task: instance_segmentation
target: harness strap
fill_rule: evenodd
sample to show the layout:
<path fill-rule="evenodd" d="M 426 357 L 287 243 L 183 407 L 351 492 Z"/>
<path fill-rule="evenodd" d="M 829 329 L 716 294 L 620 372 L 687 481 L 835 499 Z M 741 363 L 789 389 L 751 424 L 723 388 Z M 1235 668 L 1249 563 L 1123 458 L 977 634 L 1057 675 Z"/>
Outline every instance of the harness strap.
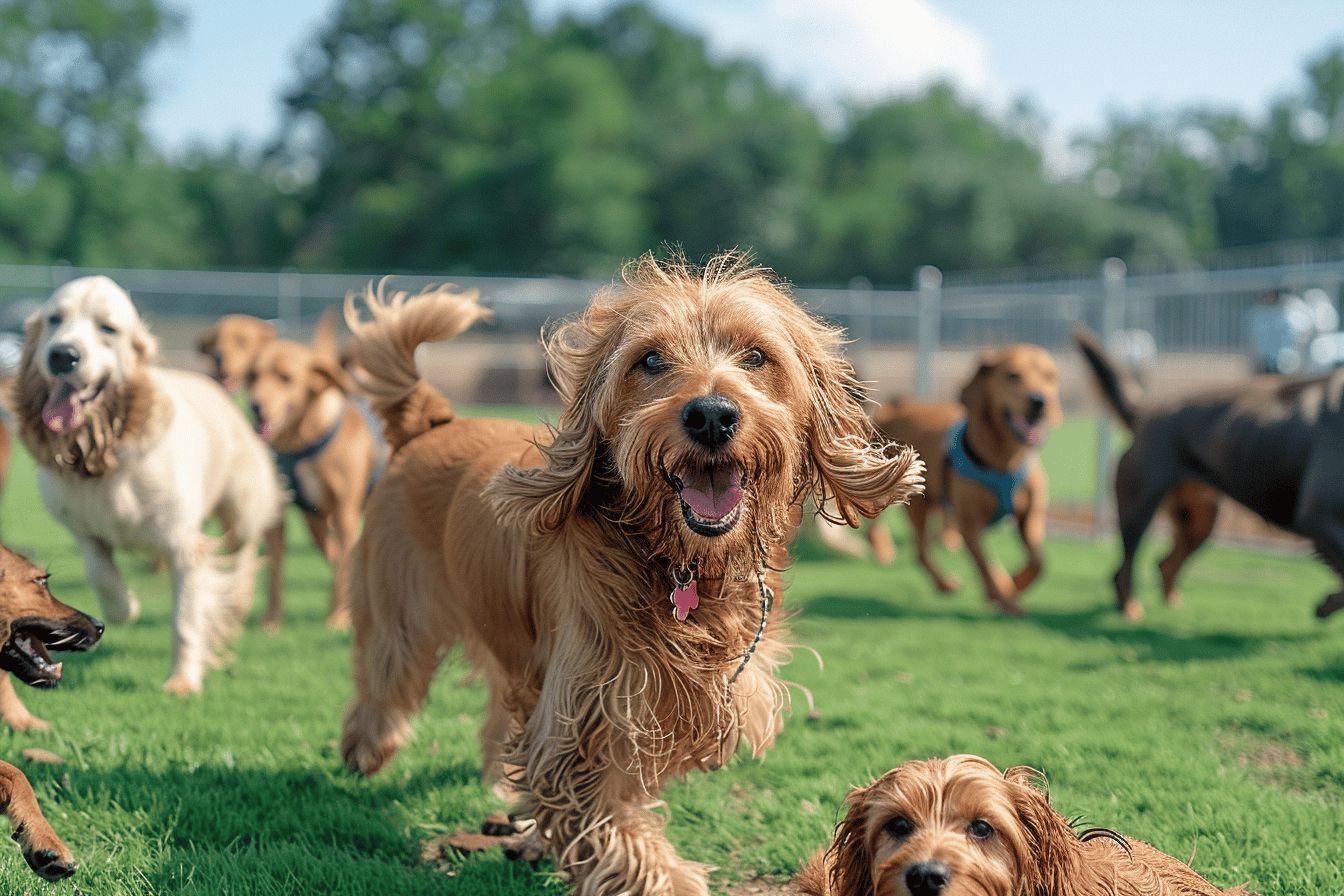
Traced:
<path fill-rule="evenodd" d="M 325 450 L 335 437 L 343 421 L 343 414 L 338 416 L 334 425 L 318 440 L 293 452 L 281 452 L 273 450 L 276 466 L 285 486 L 292 493 L 292 502 L 306 513 L 318 513 L 318 509 L 304 492 L 300 480 L 296 474 L 297 465 L 301 462 L 318 456 Z"/>
<path fill-rule="evenodd" d="M 963 419 L 948 430 L 946 445 L 946 456 L 948 468 L 990 490 L 996 498 L 996 511 L 990 522 L 995 523 L 1014 512 L 1014 498 L 1034 466 L 1034 457 L 1011 472 L 1005 472 L 984 466 L 972 457 L 966 438 L 968 421 Z M 943 499 L 947 500 L 946 488 Z"/>

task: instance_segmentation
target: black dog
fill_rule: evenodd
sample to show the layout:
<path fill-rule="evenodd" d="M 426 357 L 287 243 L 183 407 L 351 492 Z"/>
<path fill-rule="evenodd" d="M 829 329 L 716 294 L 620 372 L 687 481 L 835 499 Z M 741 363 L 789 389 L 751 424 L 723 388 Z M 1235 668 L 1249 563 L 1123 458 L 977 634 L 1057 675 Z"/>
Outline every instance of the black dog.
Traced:
<path fill-rule="evenodd" d="M 1171 403 L 1147 403 L 1134 400 L 1131 388 L 1090 331 L 1080 328 L 1074 336 L 1109 406 L 1134 436 L 1132 445 L 1119 459 L 1115 483 L 1117 507 L 1124 557 L 1114 579 L 1119 606 L 1130 618 L 1142 617 L 1142 607 L 1132 598 L 1132 566 L 1141 538 L 1164 500 L 1182 481 L 1199 480 L 1236 500 L 1269 522 L 1310 539 L 1320 555 L 1336 574 L 1344 577 L 1344 383 L 1344 369 L 1319 377 L 1257 376 L 1236 385 L 1202 392 Z M 1344 606 L 1344 590 L 1328 595 L 1315 610 L 1322 620 Z"/>

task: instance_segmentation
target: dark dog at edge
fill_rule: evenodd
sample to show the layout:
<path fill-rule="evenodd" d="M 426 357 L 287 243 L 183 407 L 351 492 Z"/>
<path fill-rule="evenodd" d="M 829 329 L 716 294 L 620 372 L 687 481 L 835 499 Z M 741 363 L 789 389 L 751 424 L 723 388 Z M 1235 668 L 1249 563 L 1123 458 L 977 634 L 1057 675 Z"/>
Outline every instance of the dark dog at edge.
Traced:
<path fill-rule="evenodd" d="M 1116 503 L 1124 557 L 1113 579 L 1119 608 L 1130 618 L 1141 618 L 1144 612 L 1132 593 L 1134 560 L 1140 542 L 1155 513 L 1173 491 L 1194 479 L 1219 491 L 1276 525 L 1310 539 L 1321 558 L 1340 577 L 1344 572 L 1344 369 L 1316 377 L 1261 375 L 1233 385 L 1203 391 L 1175 401 L 1151 402 L 1136 398 L 1135 391 L 1089 330 L 1079 327 L 1074 336 L 1111 411 L 1133 435 L 1133 442 L 1118 461 L 1115 478 Z M 1343 589 L 1326 596 L 1315 610 L 1322 620 L 1344 607 Z"/>

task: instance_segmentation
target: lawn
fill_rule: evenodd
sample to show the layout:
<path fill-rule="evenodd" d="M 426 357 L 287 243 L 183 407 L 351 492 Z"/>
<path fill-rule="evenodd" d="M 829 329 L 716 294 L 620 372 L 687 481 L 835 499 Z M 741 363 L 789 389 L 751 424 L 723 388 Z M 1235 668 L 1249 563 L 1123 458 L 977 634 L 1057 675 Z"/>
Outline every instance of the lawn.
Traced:
<path fill-rule="evenodd" d="M 1309 612 L 1331 580 L 1312 560 L 1221 549 L 1205 551 L 1188 569 L 1184 609 L 1158 607 L 1151 545 L 1141 589 L 1151 615 L 1137 627 L 1116 618 L 1107 582 L 1117 547 L 1056 540 L 1049 543 L 1046 579 L 1028 598 L 1029 619 L 1008 620 L 989 612 L 973 588 L 952 599 L 938 598 L 904 557 L 891 569 L 830 559 L 805 547 L 785 600 L 796 610 L 795 641 L 821 653 L 825 670 L 803 649 L 784 674 L 800 686 L 781 741 L 762 762 L 742 758 L 724 771 L 694 777 L 669 789 L 670 833 L 684 855 L 720 866 L 716 888 L 759 876 L 785 878 L 812 849 L 826 841 L 846 788 L 909 758 L 971 750 L 1003 765 L 1030 763 L 1047 771 L 1060 809 L 1152 841 L 1224 885 L 1248 881 L 1263 894 L 1340 894 L 1344 888 L 1344 620 L 1321 626 Z M 441 671 L 414 741 L 380 776 L 364 781 L 343 773 L 333 745 L 349 686 L 346 637 L 322 628 L 329 574 L 292 518 L 288 626 L 274 637 L 250 628 L 238 646 L 236 664 L 207 678 L 204 695 L 185 702 L 159 692 L 169 664 L 167 579 L 132 558 L 123 562 L 146 607 L 139 625 L 110 630 L 96 653 L 68 658 L 64 685 L 54 693 L 23 692 L 32 710 L 55 723 L 51 734 L 0 733 L 0 755 L 28 771 L 48 815 L 83 864 L 72 882 L 46 886 L 30 874 L 15 849 L 0 849 L 0 892 L 120 894 L 536 894 L 562 892 L 547 875 L 486 852 L 439 870 L 420 861 L 420 841 L 458 826 L 471 827 L 497 805 L 478 782 L 475 732 L 484 697 L 455 657 Z M 51 568 L 55 594 L 97 612 L 69 537 L 41 512 L 28 459 L 17 456 L 2 512 L 6 541 Z M 19 762 L 29 745 L 51 749 L 66 760 L 58 766 Z M 964 556 L 948 562 L 965 582 L 973 579 Z M 1004 532 L 995 548 L 1013 553 Z M 803 687 L 816 701 L 810 717 Z"/>

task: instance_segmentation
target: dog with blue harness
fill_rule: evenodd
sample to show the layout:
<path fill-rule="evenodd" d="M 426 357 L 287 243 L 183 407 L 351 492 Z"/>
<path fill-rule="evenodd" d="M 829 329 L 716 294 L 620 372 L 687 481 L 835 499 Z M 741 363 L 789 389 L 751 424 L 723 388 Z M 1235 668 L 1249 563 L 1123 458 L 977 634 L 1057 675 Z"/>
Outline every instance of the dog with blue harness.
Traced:
<path fill-rule="evenodd" d="M 913 445 L 926 463 L 926 492 L 907 504 L 918 560 L 940 593 L 948 594 L 960 588 L 956 579 L 943 572 L 933 559 L 928 530 L 929 516 L 939 509 L 954 524 L 979 573 L 987 599 L 1006 614 L 1021 614 L 1019 596 L 1040 576 L 1049 486 L 1037 455 L 1049 429 L 1061 422 L 1057 369 L 1051 356 L 1039 346 L 1020 344 L 986 352 L 979 359 L 971 379 L 962 390 L 959 403 L 892 400 L 880 407 L 874 416 L 879 429 L 886 437 Z M 1016 574 L 1009 575 L 987 552 L 982 540 L 986 529 L 1009 517 L 1014 519 L 1026 550 L 1026 562 Z M 888 529 L 876 522 L 868 533 L 877 555 L 894 554 Z"/>
<path fill-rule="evenodd" d="M 294 504 L 301 511 L 315 544 L 333 567 L 333 588 L 327 624 L 334 629 L 348 626 L 347 583 L 349 553 L 357 538 L 365 499 L 385 467 L 388 455 L 378 420 L 355 394 L 355 387 L 334 353 L 287 340 L 276 340 L 262 349 L 247 375 L 247 392 L 258 432 L 272 449 L 277 468 Z M 284 548 L 283 533 L 272 541 L 272 585 L 264 626 L 271 629 L 278 627 L 283 616 L 281 558 Z"/>

